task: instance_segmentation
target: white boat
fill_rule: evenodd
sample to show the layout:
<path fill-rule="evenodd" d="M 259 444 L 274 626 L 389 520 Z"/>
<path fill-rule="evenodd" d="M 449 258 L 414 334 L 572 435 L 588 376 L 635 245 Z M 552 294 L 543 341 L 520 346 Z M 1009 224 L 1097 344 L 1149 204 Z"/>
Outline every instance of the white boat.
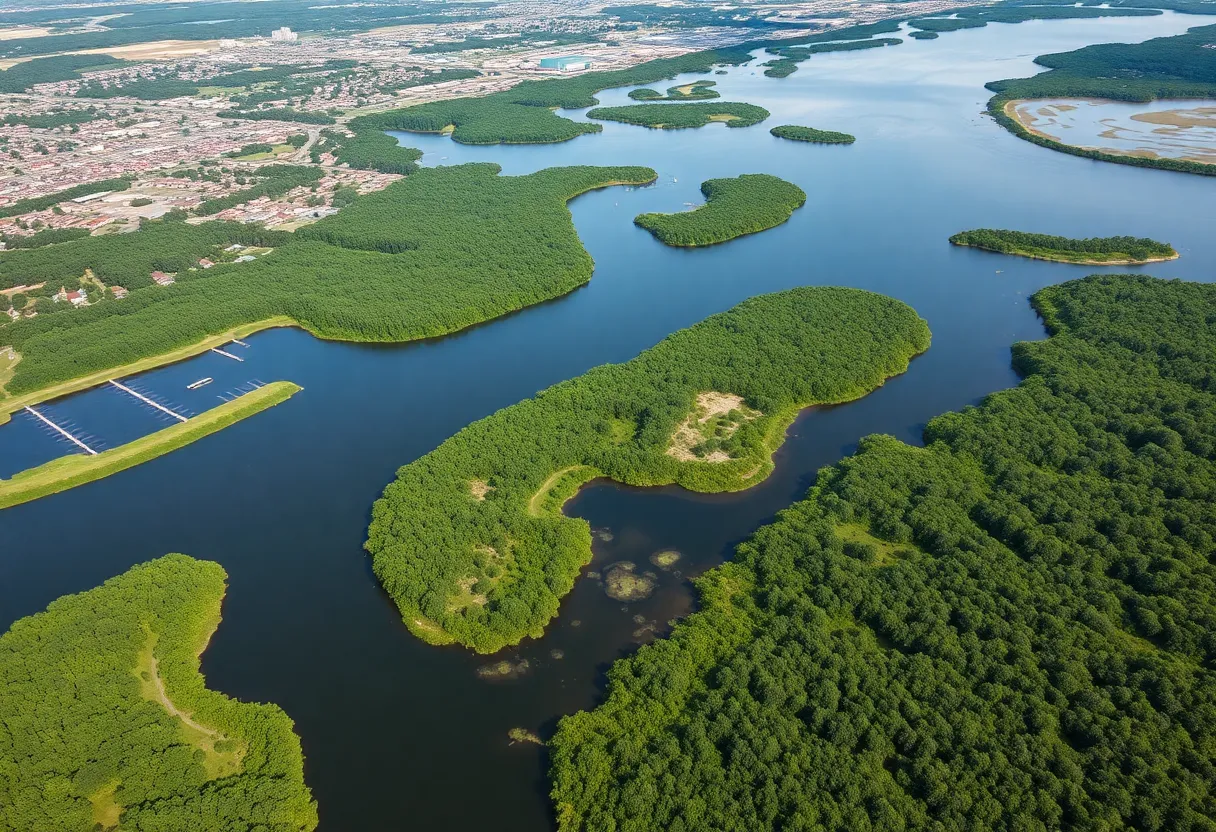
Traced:
<path fill-rule="evenodd" d="M 187 386 L 187 390 L 195 390 L 212 383 L 213 379 L 214 378 L 208 377 L 199 380 Z"/>

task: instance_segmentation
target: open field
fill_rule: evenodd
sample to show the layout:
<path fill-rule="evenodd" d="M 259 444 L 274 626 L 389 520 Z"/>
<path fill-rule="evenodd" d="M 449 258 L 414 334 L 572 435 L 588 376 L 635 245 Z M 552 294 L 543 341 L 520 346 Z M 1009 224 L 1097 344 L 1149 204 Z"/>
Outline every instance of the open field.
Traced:
<path fill-rule="evenodd" d="M 286 400 L 302 388 L 290 382 L 274 382 L 186 421 L 169 427 L 119 447 L 93 456 L 69 455 L 20 473 L 8 480 L 0 480 L 0 508 L 6 508 L 56 493 L 97 480 L 173 451 Z"/>

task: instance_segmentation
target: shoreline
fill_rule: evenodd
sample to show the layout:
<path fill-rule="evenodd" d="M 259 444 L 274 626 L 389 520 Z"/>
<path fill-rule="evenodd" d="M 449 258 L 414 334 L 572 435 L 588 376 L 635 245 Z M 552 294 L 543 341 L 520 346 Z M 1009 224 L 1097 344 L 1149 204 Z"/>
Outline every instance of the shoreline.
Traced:
<path fill-rule="evenodd" d="M 1171 256 L 1153 257 L 1141 260 L 1137 259 L 1107 259 L 1103 260 L 1089 259 L 1071 259 L 1018 251 L 1005 251 L 969 243 L 963 243 L 951 241 L 951 245 L 966 248 L 971 248 L 992 253 L 1029 259 L 1075 265 L 1098 266 L 1133 265 L 1143 265 L 1152 263 L 1165 262 L 1179 259 L 1180 255 L 1177 251 Z"/>

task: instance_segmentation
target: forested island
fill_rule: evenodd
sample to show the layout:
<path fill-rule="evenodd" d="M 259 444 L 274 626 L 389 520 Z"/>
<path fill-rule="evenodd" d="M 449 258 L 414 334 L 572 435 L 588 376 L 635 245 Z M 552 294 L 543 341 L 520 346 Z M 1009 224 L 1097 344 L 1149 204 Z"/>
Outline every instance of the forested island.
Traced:
<path fill-rule="evenodd" d="M 1184 159 L 1131 155 L 1073 146 L 1027 130 L 1008 110 L 1019 100 L 1046 98 L 1095 98 L 1137 102 L 1174 98 L 1216 98 L 1216 51 L 1209 47 L 1216 39 L 1216 25 L 1191 28 L 1186 34 L 1149 40 L 1138 44 L 1098 44 L 1068 52 L 1039 56 L 1035 62 L 1051 70 L 1029 78 L 990 82 L 986 87 L 997 94 L 988 102 L 988 113 L 999 123 L 1020 138 L 1054 150 L 1097 160 L 1204 175 L 1216 175 L 1216 165 Z"/>
<path fill-rule="evenodd" d="M 954 245 L 980 248 L 989 251 L 1051 261 L 1084 264 L 1126 265 L 1171 260 L 1179 256 L 1172 246 L 1151 239 L 1126 236 L 1098 238 L 1075 239 L 1058 236 L 997 229 L 976 229 L 952 235 L 948 240 Z"/>
<path fill-rule="evenodd" d="M 106 477 L 171 452 L 285 401 L 302 388 L 290 382 L 273 382 L 224 403 L 193 418 L 174 424 L 134 441 L 94 455 L 71 454 L 17 474 L 8 479 L 0 479 L 0 510 L 53 494 Z"/>
<path fill-rule="evenodd" d="M 1013 364 L 1024 377 L 1020 386 L 928 423 L 923 449 L 880 435 L 863 440 L 857 454 L 821 471 L 809 495 L 737 548 L 734 560 L 698 579 L 699 609 L 662 639 L 612 666 L 604 704 L 562 720 L 551 743 L 554 811 L 561 832 L 721 829 L 1114 829 L 1199 830 L 1211 827 L 1212 747 L 1216 739 L 1216 579 L 1211 560 L 1216 524 L 1216 329 L 1216 286 L 1129 276 L 1097 276 L 1041 290 L 1033 298 L 1052 335 L 1047 341 L 1016 344 Z"/>
<path fill-rule="evenodd" d="M 784 139 L 811 143 L 830 144 L 852 144 L 857 140 L 853 135 L 841 132 L 821 130 L 804 126 L 792 125 L 781 125 L 771 129 L 770 132 L 773 136 Z"/>
<path fill-rule="evenodd" d="M 770 115 L 769 111 L 759 106 L 743 103 L 725 102 L 703 103 L 643 104 L 593 108 L 586 115 L 592 119 L 616 121 L 634 125 L 663 129 L 680 129 L 701 127 L 712 122 L 723 122 L 729 127 L 747 127 L 761 122 Z"/>
<path fill-rule="evenodd" d="M 618 184 L 643 184 L 655 179 L 652 169 L 637 167 L 574 167 L 546 169 L 526 176 L 500 176 L 497 164 L 473 164 L 421 170 L 379 192 L 364 195 L 337 214 L 287 235 L 228 223 L 145 222 L 143 231 L 112 237 L 91 237 L 38 248 L 0 254 L 0 272 L 5 286 L 47 281 L 57 289 L 60 280 L 89 268 L 108 282 L 128 281 L 129 297 L 74 310 L 44 314 L 0 327 L 0 344 L 13 346 L 22 357 L 6 390 L 10 395 L 28 393 L 174 351 L 206 350 L 205 339 L 241 326 L 245 335 L 263 325 L 297 324 L 323 338 L 365 341 L 403 341 L 442 335 L 566 293 L 590 280 L 593 263 L 577 237 L 566 202 L 587 190 Z M 255 238 L 275 249 L 251 263 L 225 263 L 205 271 L 188 271 L 188 264 L 221 250 L 227 241 Z M 177 269 L 177 284 L 165 288 L 151 283 L 150 270 Z"/>
<path fill-rule="evenodd" d="M 635 224 L 648 230 L 666 245 L 689 247 L 711 245 L 768 229 L 786 222 L 795 210 L 805 204 L 807 194 L 797 186 L 769 174 L 746 174 L 739 177 L 707 180 L 700 188 L 707 202 L 691 211 L 670 214 L 650 213 L 638 215 L 634 220 Z"/>
<path fill-rule="evenodd" d="M 403 467 L 375 505 L 366 545 L 376 574 L 414 635 L 432 644 L 457 643 L 488 654 L 529 636 L 539 637 L 591 555 L 591 531 L 585 520 L 565 517 L 560 508 L 586 481 L 604 476 L 635 486 L 674 484 L 702 492 L 740 490 L 762 481 L 772 469 L 771 457 L 799 410 L 813 404 L 857 399 L 905 369 L 911 357 L 929 347 L 929 329 L 911 308 L 890 298 L 851 288 L 803 288 L 754 298 L 674 334 L 627 363 L 601 366 L 468 426 L 427 455 Z"/>
<path fill-rule="evenodd" d="M 628 97 L 635 100 L 644 101 L 690 101 L 720 98 L 720 93 L 711 88 L 717 85 L 715 81 L 707 80 L 700 80 L 685 85 L 669 87 L 664 95 L 653 89 L 649 88 L 636 89 L 629 92 Z"/>
<path fill-rule="evenodd" d="M 136 567 L 95 589 L 55 600 L 46 611 L 17 621 L 0 641 L 0 828 L 15 830 L 165 830 L 309 832 L 317 826 L 317 809 L 303 778 L 303 754 L 291 720 L 278 706 L 239 702 L 205 687 L 198 658 L 219 623 L 226 576 L 219 564 L 170 555 Z"/>

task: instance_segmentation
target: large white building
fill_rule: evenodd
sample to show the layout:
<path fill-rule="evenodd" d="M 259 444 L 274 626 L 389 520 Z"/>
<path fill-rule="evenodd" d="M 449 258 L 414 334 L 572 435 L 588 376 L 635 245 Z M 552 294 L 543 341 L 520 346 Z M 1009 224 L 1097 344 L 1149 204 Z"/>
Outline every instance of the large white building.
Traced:
<path fill-rule="evenodd" d="M 298 39 L 298 33 L 293 32 L 289 27 L 285 26 L 273 31 L 271 35 L 272 41 L 281 42 L 296 42 Z"/>

